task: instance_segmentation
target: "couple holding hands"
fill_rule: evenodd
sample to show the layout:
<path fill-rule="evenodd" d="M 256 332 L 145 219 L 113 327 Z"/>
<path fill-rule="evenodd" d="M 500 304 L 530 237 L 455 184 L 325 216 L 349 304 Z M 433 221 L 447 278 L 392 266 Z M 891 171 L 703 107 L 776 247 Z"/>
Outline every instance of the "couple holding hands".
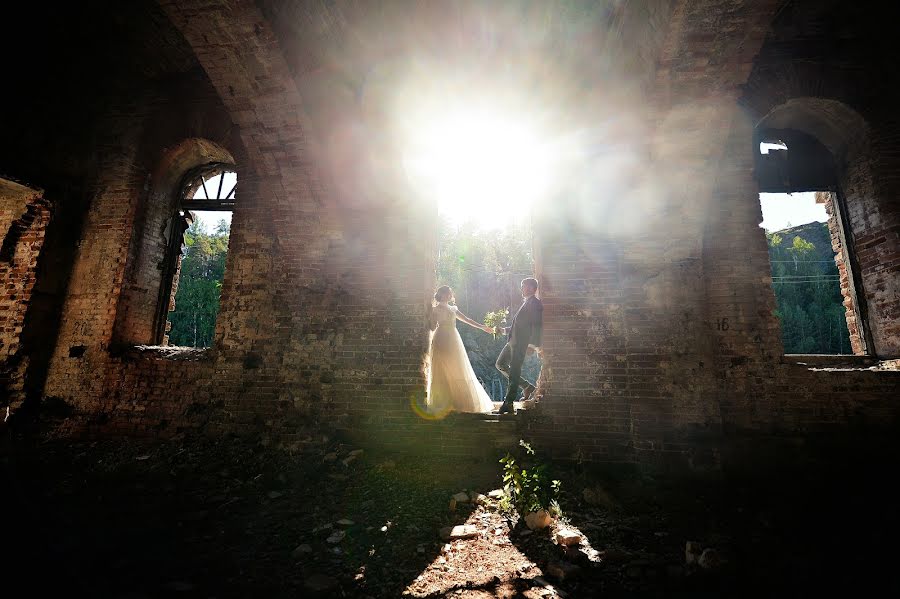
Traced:
<path fill-rule="evenodd" d="M 452 303 L 453 293 L 448 285 L 438 288 L 434 296 L 434 303 L 430 318 L 430 329 L 434 331 L 430 348 L 431 369 L 428 385 L 428 408 L 433 413 L 445 413 L 450 411 L 487 413 L 495 411 L 493 401 L 479 382 L 472 367 L 455 323 L 457 318 L 469 325 L 489 333 L 501 333 L 507 335 L 507 342 L 496 361 L 496 368 L 509 380 L 508 391 L 496 414 L 514 412 L 514 402 L 521 387 L 526 401 L 534 392 L 536 386 L 521 378 L 521 370 L 525 357 L 536 350 L 541 356 L 542 303 L 535 295 L 538 288 L 537 279 L 527 278 L 521 282 L 523 303 L 514 316 L 510 326 L 498 330 L 479 323 L 467 317 Z"/>

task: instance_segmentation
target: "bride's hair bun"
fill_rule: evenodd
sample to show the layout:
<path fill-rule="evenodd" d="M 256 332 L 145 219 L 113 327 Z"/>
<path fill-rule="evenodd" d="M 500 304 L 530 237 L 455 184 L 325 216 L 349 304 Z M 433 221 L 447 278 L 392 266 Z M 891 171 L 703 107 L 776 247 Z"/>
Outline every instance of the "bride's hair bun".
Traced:
<path fill-rule="evenodd" d="M 452 294 L 451 287 L 444 285 L 439 287 L 436 291 L 434 295 L 434 301 L 438 303 L 448 300 Z"/>

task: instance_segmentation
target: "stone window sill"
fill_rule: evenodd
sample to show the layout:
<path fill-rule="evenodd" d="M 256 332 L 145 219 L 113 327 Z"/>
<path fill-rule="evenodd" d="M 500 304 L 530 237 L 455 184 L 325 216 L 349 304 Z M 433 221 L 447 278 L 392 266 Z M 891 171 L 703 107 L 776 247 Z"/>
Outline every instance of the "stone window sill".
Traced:
<path fill-rule="evenodd" d="M 189 361 L 193 362 L 200 361 L 209 361 L 212 357 L 212 348 L 203 348 L 164 346 L 139 345 L 125 348 L 122 353 L 123 358 L 134 360 Z"/>
<path fill-rule="evenodd" d="M 900 371 L 900 359 L 881 360 L 875 357 L 869 356 L 841 355 L 811 354 L 786 354 L 783 358 L 783 363 L 800 366 L 812 370 L 839 371 Z"/>

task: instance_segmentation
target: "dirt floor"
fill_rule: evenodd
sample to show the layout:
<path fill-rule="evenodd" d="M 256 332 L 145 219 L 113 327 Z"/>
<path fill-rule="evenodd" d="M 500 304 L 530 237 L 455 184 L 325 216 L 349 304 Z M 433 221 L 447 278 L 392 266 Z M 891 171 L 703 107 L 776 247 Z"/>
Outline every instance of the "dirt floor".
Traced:
<path fill-rule="evenodd" d="M 795 472 L 783 479 L 669 481 L 562 464 L 551 465 L 563 484 L 563 521 L 536 533 L 502 515 L 489 498 L 449 506 L 451 496 L 464 491 L 486 494 L 501 485 L 499 463 L 437 460 L 371 454 L 327 440 L 292 454 L 236 438 L 216 441 L 197 439 L 148 444 L 129 441 L 5 443 L 2 493 L 4 557 L 2 588 L 91 597 L 586 597 L 631 595 L 712 597 L 805 595 L 817 589 L 859 589 L 865 586 L 897 587 L 891 548 L 898 530 L 896 500 L 884 481 L 847 464 L 832 477 Z M 470 523 L 471 539 L 446 540 L 442 528 Z M 580 533 L 581 539 L 568 548 L 555 541 L 560 528 Z"/>

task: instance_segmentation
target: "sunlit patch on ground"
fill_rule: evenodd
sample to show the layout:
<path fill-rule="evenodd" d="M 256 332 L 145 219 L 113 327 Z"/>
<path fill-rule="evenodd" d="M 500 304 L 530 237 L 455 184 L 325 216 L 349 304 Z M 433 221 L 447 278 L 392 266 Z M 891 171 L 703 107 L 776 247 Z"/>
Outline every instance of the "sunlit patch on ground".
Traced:
<path fill-rule="evenodd" d="M 546 572 L 516 545 L 529 537 L 544 541 L 545 549 L 556 543 L 560 556 L 578 554 L 583 560 L 598 564 L 602 563 L 602 554 L 592 547 L 586 535 L 566 519 L 557 520 L 546 530 L 534 532 L 523 527 L 511 527 L 512 522 L 498 510 L 495 501 L 486 498 L 474 510 L 461 526 L 471 527 L 472 537 L 446 541 L 435 558 L 403 592 L 406 597 L 432 597 L 437 596 L 510 598 L 515 597 L 543 597 L 566 596 L 565 592 L 555 587 L 551 581 L 565 576 L 558 562 L 550 562 Z"/>
<path fill-rule="evenodd" d="M 419 576 L 406 588 L 404 595 L 415 597 L 426 597 L 438 594 L 445 594 L 457 589 L 491 591 L 490 597 L 513 597 L 518 590 L 511 582 L 517 579 L 530 580 L 542 574 L 539 568 L 510 541 L 508 521 L 497 513 L 478 507 L 464 523 L 477 528 L 477 536 L 468 539 L 448 540 L 435 558 Z M 503 589 L 507 589 L 511 594 L 507 595 Z"/>

